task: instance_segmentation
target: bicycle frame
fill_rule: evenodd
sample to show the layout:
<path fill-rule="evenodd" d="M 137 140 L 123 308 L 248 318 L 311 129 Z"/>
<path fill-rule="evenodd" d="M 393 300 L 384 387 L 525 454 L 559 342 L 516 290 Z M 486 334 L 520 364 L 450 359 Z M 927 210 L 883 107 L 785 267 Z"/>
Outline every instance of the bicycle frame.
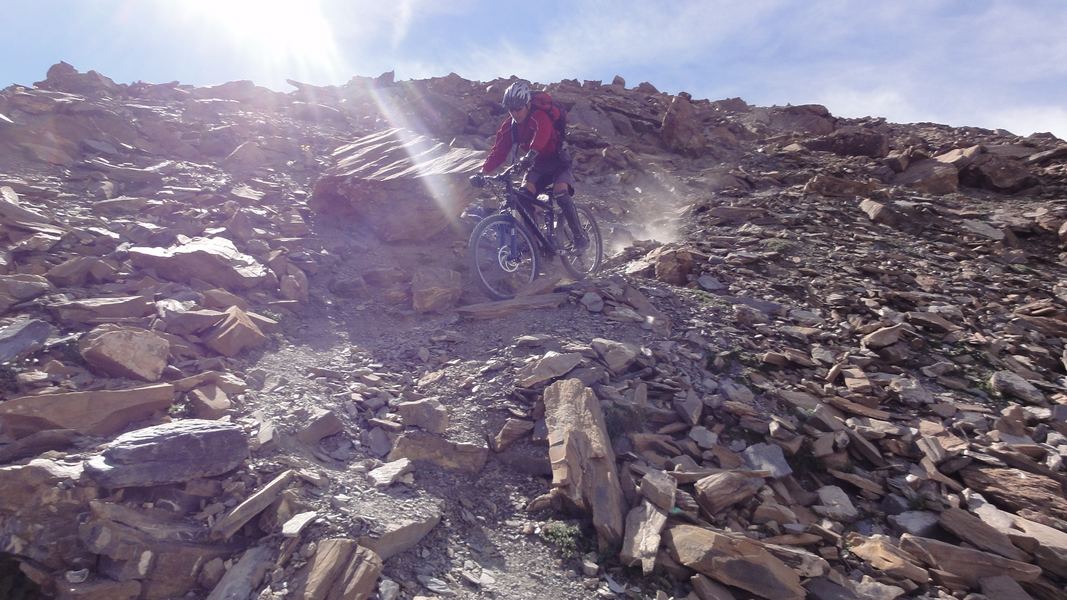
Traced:
<path fill-rule="evenodd" d="M 541 247 L 542 253 L 553 252 L 557 250 L 551 231 L 551 227 L 547 227 L 547 235 L 538 224 L 529 207 L 534 206 L 547 210 L 547 223 L 553 223 L 555 218 L 554 205 L 552 200 L 540 200 L 532 193 L 527 190 L 516 186 L 510 176 L 512 168 L 509 168 L 498 176 L 496 180 L 504 182 L 504 202 L 501 206 L 499 212 L 503 213 L 509 210 L 516 210 Z"/>

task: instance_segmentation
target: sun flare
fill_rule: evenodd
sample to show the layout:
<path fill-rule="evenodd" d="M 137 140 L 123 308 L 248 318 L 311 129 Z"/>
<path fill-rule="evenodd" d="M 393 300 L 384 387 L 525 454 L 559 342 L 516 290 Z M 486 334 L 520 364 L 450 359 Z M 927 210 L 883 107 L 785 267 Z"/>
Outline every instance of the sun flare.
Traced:
<path fill-rule="evenodd" d="M 260 63 L 263 67 L 286 72 L 291 76 L 318 75 L 332 75 L 344 71 L 334 31 L 318 0 L 186 0 L 178 5 L 184 19 L 200 23 L 202 35 L 224 35 L 236 51 Z"/>

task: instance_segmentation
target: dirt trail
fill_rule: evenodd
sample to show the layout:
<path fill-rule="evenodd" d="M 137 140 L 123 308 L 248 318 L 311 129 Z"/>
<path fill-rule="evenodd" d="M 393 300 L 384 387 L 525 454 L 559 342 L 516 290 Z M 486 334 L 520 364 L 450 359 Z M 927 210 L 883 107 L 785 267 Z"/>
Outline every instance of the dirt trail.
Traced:
<path fill-rule="evenodd" d="M 450 422 L 443 436 L 452 441 L 486 444 L 510 417 L 531 415 L 532 401 L 514 394 L 514 371 L 528 360 L 567 346 L 587 347 L 595 337 L 643 345 L 657 336 L 638 325 L 612 322 L 572 301 L 558 309 L 523 311 L 501 319 L 467 320 L 450 313 L 438 315 L 396 310 L 370 296 L 347 300 L 330 294 L 324 287 L 331 281 L 357 275 L 383 260 L 401 263 L 433 250 L 422 245 L 353 253 L 326 276 L 312 279 L 312 303 L 297 316 L 283 319 L 283 343 L 261 355 L 252 371 L 270 375 L 242 412 L 260 414 L 281 430 L 298 431 L 306 417 L 318 409 L 335 411 L 345 423 L 347 439 L 364 441 L 364 445 L 334 448 L 341 461 L 290 443 L 283 452 L 262 454 L 265 465 L 280 460 L 326 474 L 331 482 L 317 492 L 313 508 L 327 515 L 321 527 L 357 538 L 375 526 L 418 514 L 441 512 L 443 519 L 417 547 L 388 562 L 383 576 L 410 585 L 426 575 L 442 579 L 459 598 L 589 598 L 596 591 L 583 587 L 578 554 L 560 548 L 539 531 L 546 523 L 556 525 L 567 515 L 530 514 L 524 509 L 531 499 L 548 491 L 550 474 L 544 442 L 521 441 L 502 454 L 491 452 L 487 466 L 474 477 L 425 464 L 418 467 L 412 484 L 376 490 L 365 474 L 378 461 L 356 416 L 344 407 L 354 390 L 368 391 L 361 372 L 392 386 L 394 401 L 434 396 L 449 410 Z M 360 231 L 323 223 L 316 232 L 325 245 L 350 248 L 361 245 Z M 456 574 L 487 575 L 477 586 Z M 541 337 L 544 341 L 516 345 L 523 336 Z M 590 538 L 585 532 L 575 539 L 587 551 Z M 617 572 L 614 577 L 621 583 L 628 581 L 627 573 Z M 577 515 L 569 526 L 586 527 Z M 484 301 L 472 290 L 471 301 Z"/>

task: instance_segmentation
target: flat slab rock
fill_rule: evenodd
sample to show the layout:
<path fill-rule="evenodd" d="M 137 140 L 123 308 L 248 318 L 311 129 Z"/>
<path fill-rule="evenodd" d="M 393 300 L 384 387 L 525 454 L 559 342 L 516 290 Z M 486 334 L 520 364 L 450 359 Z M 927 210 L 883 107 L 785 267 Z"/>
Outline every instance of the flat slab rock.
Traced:
<path fill-rule="evenodd" d="M 248 441 L 243 431 L 235 425 L 216 421 L 188 419 L 133 431 L 117 437 L 102 453 L 87 460 L 85 464 L 87 474 L 104 488 L 138 487 L 182 482 L 197 478 L 219 475 L 234 469 L 247 457 L 249 450 Z"/>
<path fill-rule="evenodd" d="M 488 458 L 488 446 L 469 443 L 453 442 L 433 434 L 419 431 L 408 431 L 397 439 L 394 447 L 387 457 L 390 462 L 406 458 L 414 462 L 428 462 L 443 468 L 474 475 L 481 471 Z"/>
<path fill-rule="evenodd" d="M 151 247 L 135 247 L 130 249 L 130 257 L 135 266 L 142 268 L 154 268 L 161 276 L 178 281 L 188 281 L 194 277 L 225 288 L 241 290 L 257 286 L 268 278 L 268 269 L 252 257 L 239 252 L 232 242 L 224 238 L 194 238 L 187 243 L 169 248 Z"/>
<path fill-rule="evenodd" d="M 663 536 L 666 549 L 679 563 L 725 584 L 743 589 L 762 598 L 781 600 L 802 600 L 807 596 L 806 591 L 800 584 L 800 578 L 797 573 L 769 552 L 758 542 L 742 537 L 732 536 L 691 525 L 683 524 L 668 529 Z"/>
<path fill-rule="evenodd" d="M 147 418 L 170 407 L 174 397 L 174 386 L 168 382 L 120 390 L 99 390 L 23 396 L 0 403 L 0 428 L 17 439 L 45 430 L 58 429 L 68 429 L 89 435 L 108 436 L 119 432 L 128 427 L 129 423 Z"/>

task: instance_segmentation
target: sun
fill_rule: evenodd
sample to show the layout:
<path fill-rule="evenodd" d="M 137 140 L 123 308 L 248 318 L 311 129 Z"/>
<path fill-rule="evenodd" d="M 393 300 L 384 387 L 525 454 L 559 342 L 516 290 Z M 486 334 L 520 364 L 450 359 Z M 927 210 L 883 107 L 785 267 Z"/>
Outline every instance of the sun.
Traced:
<path fill-rule="evenodd" d="M 199 25 L 201 35 L 223 35 L 237 53 L 244 59 L 257 62 L 260 70 L 271 69 L 289 76 L 298 76 L 302 73 L 329 75 L 342 72 L 342 66 L 333 28 L 323 12 L 320 0 L 185 0 L 179 5 L 185 19 Z"/>

